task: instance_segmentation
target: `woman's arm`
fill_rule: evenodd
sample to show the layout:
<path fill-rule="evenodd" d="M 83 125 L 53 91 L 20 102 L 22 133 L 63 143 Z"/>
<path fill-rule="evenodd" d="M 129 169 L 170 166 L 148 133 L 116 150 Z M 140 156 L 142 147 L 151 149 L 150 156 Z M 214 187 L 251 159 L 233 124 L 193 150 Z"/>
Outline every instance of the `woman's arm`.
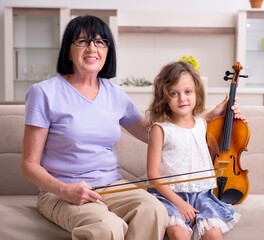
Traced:
<path fill-rule="evenodd" d="M 127 131 L 138 139 L 146 143 L 148 143 L 148 138 L 146 130 L 146 120 L 147 119 L 143 118 L 140 120 L 135 124 L 127 126 L 123 126 Z"/>
<path fill-rule="evenodd" d="M 103 198 L 99 194 L 91 190 L 89 186 L 84 182 L 75 183 L 71 184 L 66 184 L 58 180 L 49 174 L 40 164 L 41 157 L 46 141 L 48 134 L 48 129 L 32 126 L 26 125 L 25 127 L 23 143 L 23 151 L 21 168 L 23 173 L 28 180 L 37 186 L 44 190 L 48 191 L 57 195 L 63 199 L 67 201 L 75 204 L 80 205 L 86 202 L 100 200 Z"/>
<path fill-rule="evenodd" d="M 224 114 L 229 97 L 230 96 L 226 95 L 225 99 L 209 112 L 207 112 L 204 116 L 204 118 L 206 121 L 208 123 L 214 119 L 215 118 L 219 116 Z M 238 98 L 236 96 L 234 106 L 233 104 L 232 109 L 234 112 L 234 118 L 244 120 L 242 121 L 247 122 L 247 120 L 244 115 L 240 113 L 239 106 L 237 103 Z"/>

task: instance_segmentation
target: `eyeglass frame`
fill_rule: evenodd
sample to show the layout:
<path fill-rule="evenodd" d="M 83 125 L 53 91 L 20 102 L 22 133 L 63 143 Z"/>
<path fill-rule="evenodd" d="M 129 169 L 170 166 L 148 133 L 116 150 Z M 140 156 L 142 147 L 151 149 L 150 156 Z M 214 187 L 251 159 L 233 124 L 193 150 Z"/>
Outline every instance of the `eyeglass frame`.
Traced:
<path fill-rule="evenodd" d="M 91 42 L 93 42 L 95 47 L 104 48 L 108 48 L 110 45 L 110 41 L 107 39 L 102 38 L 92 39 L 81 38 L 77 39 L 74 41 L 71 42 L 77 47 L 83 47 L 88 48 L 86 47 L 90 46 Z M 77 44 L 76 43 L 77 40 L 84 40 L 86 42 L 86 46 L 81 46 Z M 97 46 L 96 40 L 97 42 L 98 40 L 102 40 L 101 41 L 106 43 L 106 45 L 101 46 Z"/>

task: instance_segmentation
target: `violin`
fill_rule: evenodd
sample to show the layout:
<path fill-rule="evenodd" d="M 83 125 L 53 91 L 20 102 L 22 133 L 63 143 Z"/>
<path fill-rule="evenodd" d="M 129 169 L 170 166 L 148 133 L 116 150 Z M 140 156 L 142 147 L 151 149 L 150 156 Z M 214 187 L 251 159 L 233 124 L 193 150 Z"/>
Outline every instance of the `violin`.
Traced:
<path fill-rule="evenodd" d="M 224 116 L 220 116 L 211 121 L 208 125 L 206 134 L 207 142 L 210 153 L 215 169 L 221 169 L 217 175 L 217 188 L 214 189 L 214 194 L 222 201 L 231 204 L 238 204 L 245 200 L 249 192 L 250 186 L 248 176 L 248 170 L 242 170 L 240 162 L 240 156 L 243 151 L 247 151 L 247 146 L 250 136 L 250 129 L 246 123 L 239 119 L 234 119 L 234 113 L 231 108 L 234 104 L 238 82 L 239 77 L 247 78 L 248 76 L 244 75 L 240 75 L 240 72 L 243 68 L 238 61 L 233 66 L 234 73 L 227 71 L 224 80 L 226 81 L 231 79 L 229 94 L 229 98 Z"/>

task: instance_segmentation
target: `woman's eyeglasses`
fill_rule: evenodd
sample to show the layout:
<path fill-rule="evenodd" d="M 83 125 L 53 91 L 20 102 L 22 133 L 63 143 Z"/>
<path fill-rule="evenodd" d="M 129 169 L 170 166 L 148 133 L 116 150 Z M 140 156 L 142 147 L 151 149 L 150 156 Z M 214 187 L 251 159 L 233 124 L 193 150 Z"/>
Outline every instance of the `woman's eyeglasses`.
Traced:
<path fill-rule="evenodd" d="M 82 38 L 78 39 L 72 42 L 75 46 L 80 47 L 86 47 L 90 46 L 91 41 L 92 42 L 94 43 L 95 47 L 102 48 L 107 48 L 110 44 L 109 40 L 100 38 L 96 39 L 89 39 Z"/>

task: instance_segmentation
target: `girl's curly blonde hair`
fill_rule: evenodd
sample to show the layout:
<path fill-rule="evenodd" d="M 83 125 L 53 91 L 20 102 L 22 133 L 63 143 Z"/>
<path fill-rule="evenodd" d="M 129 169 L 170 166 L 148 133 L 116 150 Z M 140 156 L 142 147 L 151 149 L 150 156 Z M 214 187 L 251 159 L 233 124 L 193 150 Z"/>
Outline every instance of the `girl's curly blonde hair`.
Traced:
<path fill-rule="evenodd" d="M 199 74 L 190 63 L 182 61 L 173 62 L 168 64 L 164 66 L 154 80 L 154 94 L 153 99 L 149 107 L 146 111 L 146 116 L 149 122 L 147 128 L 151 127 L 154 122 L 160 122 L 169 121 L 172 115 L 172 112 L 168 104 L 169 98 L 169 92 L 171 87 L 179 81 L 181 74 L 185 73 L 189 73 L 192 77 L 194 81 L 195 85 L 196 97 L 196 105 L 193 111 L 193 116 L 198 115 L 204 112 L 205 108 L 205 90 L 201 79 Z"/>

